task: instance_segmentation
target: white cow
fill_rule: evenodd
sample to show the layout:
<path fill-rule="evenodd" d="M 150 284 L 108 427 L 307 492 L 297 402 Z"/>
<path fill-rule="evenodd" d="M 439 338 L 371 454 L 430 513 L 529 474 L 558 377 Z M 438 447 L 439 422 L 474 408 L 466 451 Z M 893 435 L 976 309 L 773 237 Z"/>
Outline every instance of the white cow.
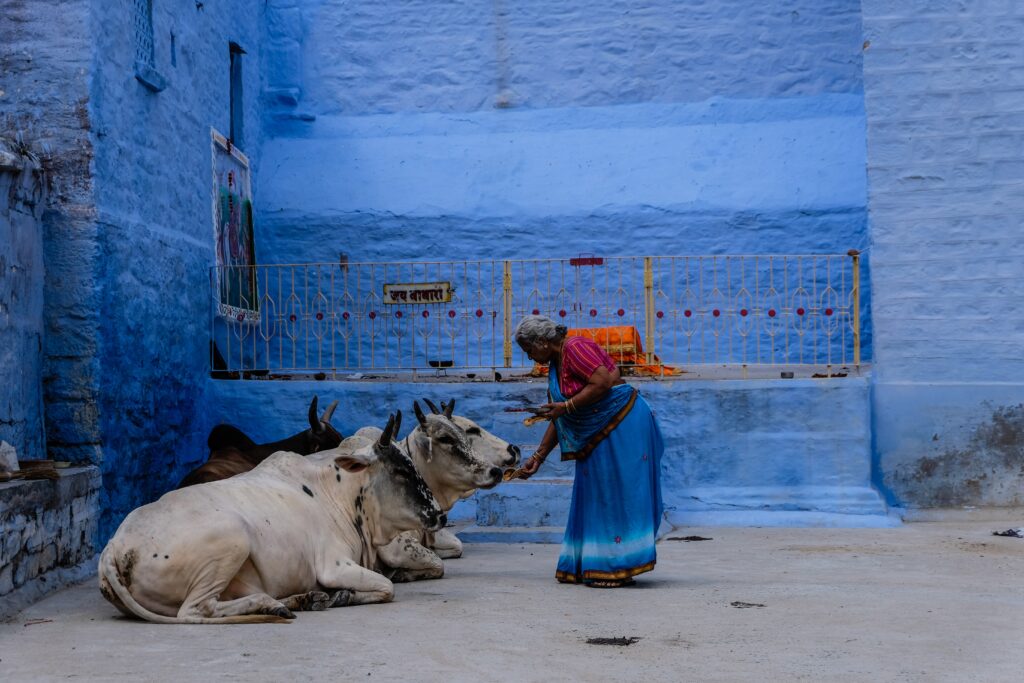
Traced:
<path fill-rule="evenodd" d="M 283 622 L 294 617 L 291 609 L 308 609 L 391 601 L 394 589 L 390 580 L 368 568 L 376 566 L 376 549 L 406 530 L 443 528 L 445 515 L 409 457 L 392 443 L 401 416 L 391 418 L 380 439 L 355 450 L 328 450 L 308 457 L 280 451 L 246 474 L 171 492 L 128 515 L 102 553 L 99 566 L 100 589 L 104 596 L 124 613 L 160 623 L 240 623 Z"/>
<path fill-rule="evenodd" d="M 410 456 L 434 494 L 445 513 L 460 499 L 468 497 L 479 488 L 491 488 L 499 481 L 502 468 L 518 464 L 519 449 L 484 430 L 467 418 L 453 415 L 454 399 L 439 411 L 433 403 L 425 399 L 433 414 L 426 416 L 414 401 L 414 408 L 419 424 L 399 445 Z M 443 529 L 433 533 L 418 531 L 404 533 L 380 551 L 381 568 L 396 582 L 443 577 L 443 559 L 461 557 L 463 543 L 452 533 Z M 480 460 L 490 466 L 488 473 L 493 480 L 482 483 L 467 475 L 479 470 L 479 465 L 469 465 Z M 379 438 L 378 428 L 366 427 L 357 431 L 355 436 L 362 439 Z"/>

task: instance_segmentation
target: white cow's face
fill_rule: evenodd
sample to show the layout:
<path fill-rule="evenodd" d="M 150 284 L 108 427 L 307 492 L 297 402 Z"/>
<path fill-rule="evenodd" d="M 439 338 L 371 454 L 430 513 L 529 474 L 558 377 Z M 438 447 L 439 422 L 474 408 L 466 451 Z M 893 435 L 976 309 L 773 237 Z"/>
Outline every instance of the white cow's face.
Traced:
<path fill-rule="evenodd" d="M 520 462 L 520 449 L 489 432 L 483 429 L 475 422 L 465 417 L 454 415 L 451 419 L 466 435 L 474 452 L 484 460 L 493 465 L 501 468 L 514 467 Z"/>
<path fill-rule="evenodd" d="M 398 431 L 398 425 L 390 421 L 378 440 L 372 441 L 357 438 L 351 441 L 360 447 L 349 457 L 361 459 L 369 465 L 369 481 L 367 485 L 374 497 L 381 523 L 390 537 L 402 531 L 424 529 L 435 531 L 445 526 L 447 518 L 428 486 L 416 469 L 410 457 L 399 449 L 391 437 Z M 362 489 L 355 502 L 357 519 L 364 513 L 364 497 Z M 398 413 L 398 424 L 402 416 Z"/>
<path fill-rule="evenodd" d="M 501 481 L 502 469 L 483 458 L 475 450 L 468 434 L 444 414 L 425 414 L 420 411 L 418 404 L 414 404 L 420 426 L 412 433 L 419 455 L 429 468 L 434 479 L 460 492 L 471 489 L 493 487 Z"/>

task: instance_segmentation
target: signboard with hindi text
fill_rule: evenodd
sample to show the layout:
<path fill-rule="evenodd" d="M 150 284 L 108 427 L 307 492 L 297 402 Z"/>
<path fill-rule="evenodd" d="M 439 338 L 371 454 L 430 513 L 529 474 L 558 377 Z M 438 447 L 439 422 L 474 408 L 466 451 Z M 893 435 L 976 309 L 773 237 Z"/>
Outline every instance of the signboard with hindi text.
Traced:
<path fill-rule="evenodd" d="M 384 303 L 396 305 L 425 304 L 447 303 L 451 301 L 453 289 L 450 282 L 426 282 L 422 283 L 396 283 L 384 285 Z"/>

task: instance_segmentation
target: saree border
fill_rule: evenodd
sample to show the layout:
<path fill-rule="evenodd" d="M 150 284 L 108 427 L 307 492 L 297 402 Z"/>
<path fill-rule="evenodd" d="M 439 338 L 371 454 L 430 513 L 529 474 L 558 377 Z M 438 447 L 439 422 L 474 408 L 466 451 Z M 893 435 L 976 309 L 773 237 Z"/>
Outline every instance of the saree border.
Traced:
<path fill-rule="evenodd" d="M 600 430 L 590 437 L 585 445 L 577 451 L 561 453 L 560 461 L 581 461 L 586 459 L 600 443 L 610 435 L 626 417 L 634 406 L 639 393 L 638 389 L 632 388 L 631 396 L 622 409 Z"/>
<path fill-rule="evenodd" d="M 653 560 L 642 565 L 626 569 L 609 572 L 594 570 L 584 570 L 582 577 L 576 574 L 559 570 L 556 571 L 555 577 L 558 582 L 575 584 L 582 583 L 593 580 L 620 580 L 630 578 L 651 571 L 655 568 L 656 561 Z"/>

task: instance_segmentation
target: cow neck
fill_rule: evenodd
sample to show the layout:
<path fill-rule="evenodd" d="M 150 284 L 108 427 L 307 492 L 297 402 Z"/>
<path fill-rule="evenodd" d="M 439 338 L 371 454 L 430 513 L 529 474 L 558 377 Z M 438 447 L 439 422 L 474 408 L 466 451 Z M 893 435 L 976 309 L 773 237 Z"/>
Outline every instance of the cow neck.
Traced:
<path fill-rule="evenodd" d="M 442 511 L 448 512 L 459 499 L 459 496 L 447 491 L 437 471 L 427 462 L 420 451 L 418 440 L 412 438 L 413 434 L 423 433 L 421 427 L 417 426 L 405 439 L 406 452 L 412 460 L 417 471 L 430 489 Z M 425 438 L 430 439 L 424 434 Z"/>
<path fill-rule="evenodd" d="M 361 488 L 368 492 L 371 486 L 369 469 L 359 473 L 337 472 L 333 466 L 321 472 L 319 484 L 331 506 L 331 516 L 335 523 L 344 534 L 354 533 L 358 535 L 352 516 L 355 510 L 345 508 L 343 502 L 354 502 Z M 364 541 L 360 550 L 360 565 L 371 569 L 376 557 L 372 539 L 379 526 L 376 517 L 379 512 L 371 496 L 364 496 L 364 511 L 362 515 L 364 522 L 363 537 L 359 540 Z M 341 474 L 341 482 L 337 482 L 337 474 Z M 371 513 L 369 506 L 373 508 Z"/>

